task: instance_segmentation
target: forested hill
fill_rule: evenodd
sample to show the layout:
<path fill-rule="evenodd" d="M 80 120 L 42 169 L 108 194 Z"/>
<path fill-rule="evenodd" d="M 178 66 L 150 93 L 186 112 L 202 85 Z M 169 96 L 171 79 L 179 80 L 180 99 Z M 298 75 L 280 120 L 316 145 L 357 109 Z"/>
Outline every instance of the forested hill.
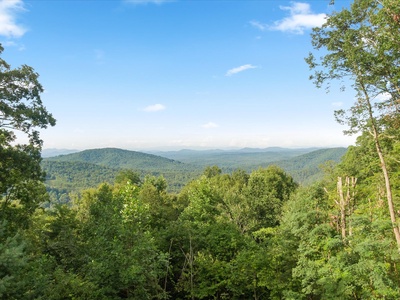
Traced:
<path fill-rule="evenodd" d="M 339 148 L 335 148 L 321 149 L 314 151 L 301 155 L 288 159 L 275 162 L 273 164 L 277 165 L 283 169 L 289 174 L 298 182 L 304 184 L 309 184 L 318 180 L 322 178 L 323 174 L 323 171 L 320 166 L 329 161 L 332 161 L 338 163 L 346 152 L 348 148 Z M 261 164 L 261 167 L 265 167 L 272 164 L 271 163 Z"/>
<path fill-rule="evenodd" d="M 317 166 L 327 161 L 334 161 L 339 162 L 341 158 L 346 152 L 348 148 L 339 147 L 341 148 L 335 148 L 321 149 L 304 154 L 288 159 L 277 162 L 277 164 L 287 171 Z"/>
<path fill-rule="evenodd" d="M 167 170 L 178 170 L 184 168 L 189 168 L 193 169 L 193 167 L 184 165 L 184 164 L 178 161 L 151 154 L 141 152 L 125 150 L 116 148 L 103 148 L 99 149 L 92 149 L 70 154 L 53 157 L 44 159 L 47 161 L 70 162 L 79 162 L 95 164 L 101 166 L 118 169 L 128 169 L 152 171 Z"/>
<path fill-rule="evenodd" d="M 209 166 L 216 165 L 225 171 L 230 172 L 236 169 L 242 169 L 248 172 L 262 167 L 266 167 L 270 165 L 278 165 L 295 178 L 295 180 L 302 183 L 311 181 L 317 179 L 321 174 L 320 165 L 328 161 L 338 162 L 348 149 L 343 147 L 321 149 L 313 148 L 292 149 L 275 147 L 273 148 L 258 149 L 246 148 L 234 151 L 212 150 L 199 151 L 193 150 L 188 150 L 161 152 L 154 152 L 155 154 L 203 168 Z"/>
<path fill-rule="evenodd" d="M 261 167 L 266 167 L 270 165 L 276 165 L 280 167 L 293 177 L 298 183 L 307 184 L 322 178 L 323 174 L 320 165 L 327 161 L 339 162 L 342 155 L 346 152 L 346 148 L 336 148 L 313 150 L 312 148 L 306 149 L 286 149 L 282 148 L 266 149 L 243 149 L 236 152 L 231 151 L 215 150 L 200 151 L 186 150 L 174 152 L 164 152 L 169 158 L 162 157 L 157 155 L 114 148 L 104 148 L 102 149 L 95 149 L 43 159 L 42 166 L 47 175 L 46 185 L 53 199 L 67 199 L 70 192 L 78 192 L 84 189 L 96 187 L 103 182 L 113 183 L 116 176 L 122 169 L 128 169 L 137 172 L 142 178 L 146 175 L 158 176 L 162 175 L 166 179 L 169 192 L 178 192 L 191 180 L 198 177 L 206 167 L 216 165 L 226 173 L 230 173 L 237 169 L 242 169 L 249 173 Z M 179 156 L 184 162 L 176 161 Z"/>
<path fill-rule="evenodd" d="M 101 183 L 105 182 L 112 183 L 119 172 L 124 169 L 133 170 L 142 177 L 146 175 L 160 176 L 164 176 L 167 181 L 168 185 L 170 191 L 177 192 L 190 180 L 200 175 L 201 169 L 197 167 L 186 164 L 170 159 L 150 154 L 145 153 L 114 148 L 104 148 L 100 149 L 92 149 L 70 154 L 62 155 L 54 157 L 44 158 L 42 162 L 42 167 L 47 176 L 46 181 L 46 185 L 49 192 L 53 199 L 67 199 L 61 202 L 68 201 L 68 195 L 71 192 L 77 192 L 84 189 L 96 187 Z"/>
<path fill-rule="evenodd" d="M 294 149 L 281 148 L 265 149 L 243 149 L 234 151 L 214 150 L 197 151 L 193 150 L 187 150 L 164 152 L 154 152 L 159 154 L 158 155 L 115 148 L 108 148 L 84 150 L 80 152 L 52 157 L 43 159 L 47 167 L 50 162 L 87 163 L 114 169 L 128 169 L 135 170 L 139 172 L 161 174 L 166 171 L 180 172 L 193 171 L 200 171 L 209 166 L 217 166 L 227 172 L 231 172 L 237 169 L 242 169 L 248 172 L 262 167 L 266 167 L 272 164 L 282 167 L 286 172 L 291 173 L 301 171 L 303 174 L 305 169 L 310 176 L 319 171 L 320 165 L 327 161 L 331 161 L 339 162 L 347 149 L 340 146 L 340 148 L 314 149 L 316 148 Z M 301 183 L 305 178 L 297 178 Z"/>
<path fill-rule="evenodd" d="M 217 165 L 222 169 L 231 170 L 240 168 L 249 171 L 259 167 L 260 164 L 280 161 L 294 157 L 317 150 L 317 148 L 294 149 L 274 147 L 261 149 L 257 148 L 246 148 L 235 150 L 221 150 L 217 149 L 211 150 L 193 150 L 185 149 L 178 151 L 166 151 L 152 152 L 153 154 L 179 161 L 204 168 L 208 166 Z"/>

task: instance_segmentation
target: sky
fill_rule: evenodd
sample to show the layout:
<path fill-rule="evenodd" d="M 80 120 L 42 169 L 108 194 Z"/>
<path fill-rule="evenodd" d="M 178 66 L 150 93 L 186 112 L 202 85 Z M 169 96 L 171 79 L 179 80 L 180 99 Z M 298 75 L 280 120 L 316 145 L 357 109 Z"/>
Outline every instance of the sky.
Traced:
<path fill-rule="evenodd" d="M 134 150 L 223 149 L 250 147 L 257 148 L 276 147 L 326 147 L 347 146 L 354 143 L 354 138 L 343 135 L 344 127 L 336 123 L 333 110 L 340 108 L 346 109 L 354 102 L 354 95 L 349 91 L 344 93 L 335 89 L 328 93 L 323 89 L 317 89 L 309 79 L 311 73 L 304 59 L 312 49 L 310 33 L 312 27 L 322 25 L 327 14 L 349 5 L 350 0 L 335 0 L 335 6 L 329 6 L 329 0 L 300 1 L 261 0 L 257 1 L 179 0 L 112 0 L 87 1 L 1 0 L 0 5 L 0 41 L 5 49 L 1 56 L 14 68 L 27 64 L 40 74 L 39 79 L 45 89 L 41 100 L 57 121 L 57 125 L 40 132 L 45 148 L 78 149 L 113 147 Z"/>

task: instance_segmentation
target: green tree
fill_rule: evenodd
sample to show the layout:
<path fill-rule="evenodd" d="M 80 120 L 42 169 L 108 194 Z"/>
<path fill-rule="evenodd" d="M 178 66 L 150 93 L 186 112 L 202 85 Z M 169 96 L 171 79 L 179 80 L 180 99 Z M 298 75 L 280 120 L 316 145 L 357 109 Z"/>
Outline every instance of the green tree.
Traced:
<path fill-rule="evenodd" d="M 262 228 L 269 227 L 273 227 L 278 226 L 283 204 L 288 200 L 290 196 L 295 190 L 297 186 L 292 177 L 288 175 L 281 169 L 275 166 L 271 166 L 265 169 L 260 169 L 251 173 L 248 182 L 245 192 L 245 200 L 248 204 L 249 209 L 245 220 L 250 224 L 251 231 L 256 231 Z"/>
<path fill-rule="evenodd" d="M 9 235 L 6 229 L 8 224 L 5 220 L 0 223 L 0 299 L 17 299 L 21 294 L 20 288 L 21 288 L 20 276 L 27 263 L 27 256 L 25 252 L 26 245 L 20 234 L 12 236 Z"/>
<path fill-rule="evenodd" d="M 122 170 L 116 175 L 115 180 L 115 184 L 120 184 L 124 185 L 128 182 L 132 183 L 130 184 L 140 185 L 141 183 L 140 175 L 138 173 L 128 169 L 126 170 Z"/>
<path fill-rule="evenodd" d="M 163 274 L 163 268 L 166 264 L 165 257 L 157 248 L 149 226 L 150 218 L 149 206 L 138 199 L 139 187 L 129 183 L 114 191 L 110 185 L 103 184 L 96 190 L 84 194 L 81 201 L 86 203 L 87 212 L 79 213 L 83 221 L 80 238 L 84 241 L 84 254 L 86 258 L 86 262 L 81 271 L 85 278 L 97 286 L 96 292 L 100 299 L 115 299 L 119 298 L 138 299 L 151 299 L 163 297 L 163 292 L 158 281 L 160 274 Z"/>
<path fill-rule="evenodd" d="M 219 167 L 214 165 L 215 166 L 210 166 L 206 167 L 204 171 L 203 172 L 203 176 L 204 174 L 207 178 L 211 178 L 219 175 L 223 172 L 222 171 Z"/>
<path fill-rule="evenodd" d="M 188 185 L 182 192 L 180 196 L 186 199 L 187 204 L 176 223 L 177 228 L 172 250 L 174 259 L 174 265 L 183 267 L 174 269 L 176 290 L 186 292 L 188 297 L 195 299 L 209 299 L 213 297 L 219 299 L 268 299 L 272 271 L 269 266 L 270 262 L 267 252 L 274 229 L 279 223 L 282 207 L 297 187 L 292 178 L 276 167 L 271 167 L 254 171 L 249 175 L 243 171 L 239 170 L 229 174 L 219 174 L 215 171 L 210 177 L 208 172 Z"/>
<path fill-rule="evenodd" d="M 42 145 L 38 130 L 55 125 L 55 120 L 45 108 L 40 98 L 43 88 L 38 80 L 39 75 L 35 72 L 33 68 L 26 65 L 14 69 L 4 60 L 0 57 L 0 192 L 2 196 L 0 208 L 0 214 L 2 218 L 13 219 L 15 211 L 18 215 L 17 220 L 23 224 L 23 217 L 33 212 L 36 207 L 44 198 L 45 191 L 40 182 L 44 180 L 44 175 L 40 167 L 41 158 L 40 153 Z M 15 131 L 23 133 L 28 139 L 27 143 L 21 144 L 17 138 Z M 0 55 L 4 49 L 0 44 Z"/>
<path fill-rule="evenodd" d="M 318 88 L 326 83 L 329 90 L 331 81 L 337 79 L 346 82 L 348 77 L 357 95 L 357 101 L 348 111 L 340 110 L 335 113 L 339 123 L 345 123 L 350 127 L 345 133 L 352 134 L 358 132 L 368 132 L 374 142 L 376 154 L 379 161 L 384 179 L 388 208 L 395 238 L 400 250 L 400 230 L 396 218 L 392 188 L 391 178 L 387 163 L 387 154 L 383 145 L 384 140 L 388 138 L 387 132 L 394 126 L 398 126 L 400 90 L 399 86 L 400 78 L 400 45 L 398 41 L 400 37 L 400 24 L 399 20 L 400 8 L 397 0 L 354 0 L 350 8 L 331 14 L 324 25 L 313 30 L 312 43 L 316 50 L 324 49 L 328 52 L 317 60 L 312 53 L 306 60 L 309 65 L 316 72 L 311 76 Z"/>
<path fill-rule="evenodd" d="M 47 200 L 48 196 L 43 183 L 44 175 L 40 167 L 42 142 L 40 139 L 38 130 L 55 125 L 55 120 L 49 112 L 44 107 L 40 97 L 43 89 L 38 80 L 39 75 L 30 67 L 26 65 L 13 69 L 5 60 L 0 57 L 0 203 L 0 294 L 0 299 L 22 299 L 29 286 L 29 275 L 25 277 L 30 265 L 29 261 L 31 257 L 27 246 L 28 242 L 24 236 L 24 231 L 29 225 L 31 221 L 30 217 L 35 211 L 39 204 Z M 0 44 L 0 56 L 5 50 Z M 24 138 L 17 140 L 17 132 Z"/>

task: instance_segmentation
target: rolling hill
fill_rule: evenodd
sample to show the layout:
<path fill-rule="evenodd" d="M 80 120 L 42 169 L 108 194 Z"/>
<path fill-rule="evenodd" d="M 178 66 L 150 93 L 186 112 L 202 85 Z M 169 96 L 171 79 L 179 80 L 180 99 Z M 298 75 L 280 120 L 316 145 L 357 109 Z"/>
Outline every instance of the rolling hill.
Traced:
<path fill-rule="evenodd" d="M 94 164 L 107 167 L 123 169 L 148 170 L 174 170 L 186 167 L 181 162 L 155 155 L 141 152 L 125 150 L 116 148 L 102 148 L 100 149 L 92 149 L 74 153 L 47 158 L 44 160 L 48 161 L 77 162 L 82 162 Z"/>
<path fill-rule="evenodd" d="M 46 184 L 53 197 L 59 199 L 62 194 L 64 198 L 71 192 L 77 192 L 91 187 L 95 187 L 104 182 L 113 183 L 115 177 L 121 170 L 126 169 L 133 170 L 138 173 L 143 177 L 147 174 L 157 176 L 165 176 L 170 192 L 178 192 L 189 180 L 198 176 L 201 174 L 201 169 L 197 167 L 186 164 L 170 159 L 150 154 L 113 148 L 103 148 L 101 149 L 93 149 L 69 154 L 46 158 L 43 159 L 42 166 L 47 175 L 46 180 Z"/>
<path fill-rule="evenodd" d="M 302 184 L 309 184 L 322 178 L 323 172 L 320 167 L 323 164 L 328 161 L 340 162 L 341 157 L 347 152 L 347 148 L 330 148 L 326 149 L 321 149 L 314 151 L 301 155 L 288 159 L 275 162 L 273 164 L 277 165 L 283 169 L 294 178 L 294 180 Z M 261 164 L 260 167 L 265 167 L 270 164 Z"/>
<path fill-rule="evenodd" d="M 316 148 L 294 149 L 272 147 L 263 149 L 253 148 L 245 148 L 237 150 L 188 150 L 186 149 L 178 151 L 153 152 L 154 154 L 182 162 L 188 164 L 194 165 L 198 167 L 204 168 L 208 166 L 217 165 L 222 169 L 229 172 L 238 168 L 250 171 L 258 167 L 262 164 L 274 162 L 291 158 L 316 150 Z"/>
<path fill-rule="evenodd" d="M 134 170 L 143 177 L 148 174 L 156 176 L 162 175 L 167 179 L 169 192 L 178 192 L 189 181 L 199 176 L 207 166 L 217 165 L 225 172 L 231 172 L 237 169 L 242 169 L 248 172 L 263 167 L 271 165 L 278 165 L 294 178 L 298 182 L 302 184 L 308 184 L 321 178 L 323 174 L 319 166 L 325 162 L 330 160 L 338 162 L 345 152 L 347 148 L 311 149 L 286 149 L 282 148 L 266 149 L 244 149 L 235 151 L 213 150 L 201 151 L 187 150 L 167 152 L 157 152 L 159 155 L 113 148 L 104 148 L 100 149 L 94 149 L 43 159 L 42 166 L 47 175 L 46 185 L 54 198 L 66 197 L 70 192 L 78 192 L 84 189 L 97 186 L 103 182 L 113 183 L 115 177 L 121 169 L 127 169 Z M 161 154 L 167 156 L 162 158 Z"/>

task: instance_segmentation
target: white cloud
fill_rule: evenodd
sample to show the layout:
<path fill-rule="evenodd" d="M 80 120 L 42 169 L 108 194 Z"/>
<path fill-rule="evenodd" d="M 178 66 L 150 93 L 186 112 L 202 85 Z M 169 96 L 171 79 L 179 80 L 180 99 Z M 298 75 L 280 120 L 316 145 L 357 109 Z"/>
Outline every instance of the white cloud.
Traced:
<path fill-rule="evenodd" d="M 285 31 L 292 32 L 298 34 L 303 34 L 305 29 L 309 29 L 320 26 L 326 22 L 326 14 L 323 13 L 319 14 L 312 14 L 310 6 L 308 3 L 292 2 L 292 6 L 280 6 L 281 9 L 289 11 L 290 16 L 274 23 L 274 26 L 271 27 L 272 30 Z"/>
<path fill-rule="evenodd" d="M 243 65 L 239 67 L 233 68 L 229 70 L 226 72 L 226 76 L 231 76 L 240 72 L 242 72 L 246 70 L 251 69 L 257 68 L 257 67 L 250 64 L 245 64 L 247 65 Z"/>
<path fill-rule="evenodd" d="M 167 108 L 164 105 L 160 104 L 153 104 L 155 105 L 150 105 L 144 108 L 143 110 L 147 112 L 155 112 L 164 110 Z"/>
<path fill-rule="evenodd" d="M 16 23 L 16 14 L 19 12 L 25 11 L 22 0 L 0 0 L 0 35 L 8 37 L 21 37 L 27 30 L 21 25 Z"/>
<path fill-rule="evenodd" d="M 332 105 L 334 107 L 339 107 L 343 106 L 343 102 L 333 102 Z"/>
<path fill-rule="evenodd" d="M 173 0 L 125 0 L 126 3 L 137 4 L 135 5 L 148 4 L 161 4 L 169 2 L 173 2 Z"/>
<path fill-rule="evenodd" d="M 209 122 L 207 123 L 202 125 L 201 127 L 208 129 L 215 128 L 219 127 L 218 124 L 217 124 L 213 122 Z"/>
<path fill-rule="evenodd" d="M 379 94 L 376 98 L 377 101 L 379 102 L 383 102 L 391 99 L 391 94 L 386 92 Z"/>
<path fill-rule="evenodd" d="M 277 21 L 272 25 L 263 24 L 257 21 L 251 21 L 250 24 L 254 27 L 258 29 L 263 31 L 268 30 L 280 31 L 285 32 L 291 32 L 297 34 L 304 34 L 304 30 L 310 29 L 323 25 L 326 21 L 326 14 L 322 13 L 320 14 L 316 14 L 312 13 L 309 3 L 296 2 L 292 2 L 290 6 L 280 6 L 280 9 L 283 10 L 288 11 L 290 15 L 283 19 Z"/>

